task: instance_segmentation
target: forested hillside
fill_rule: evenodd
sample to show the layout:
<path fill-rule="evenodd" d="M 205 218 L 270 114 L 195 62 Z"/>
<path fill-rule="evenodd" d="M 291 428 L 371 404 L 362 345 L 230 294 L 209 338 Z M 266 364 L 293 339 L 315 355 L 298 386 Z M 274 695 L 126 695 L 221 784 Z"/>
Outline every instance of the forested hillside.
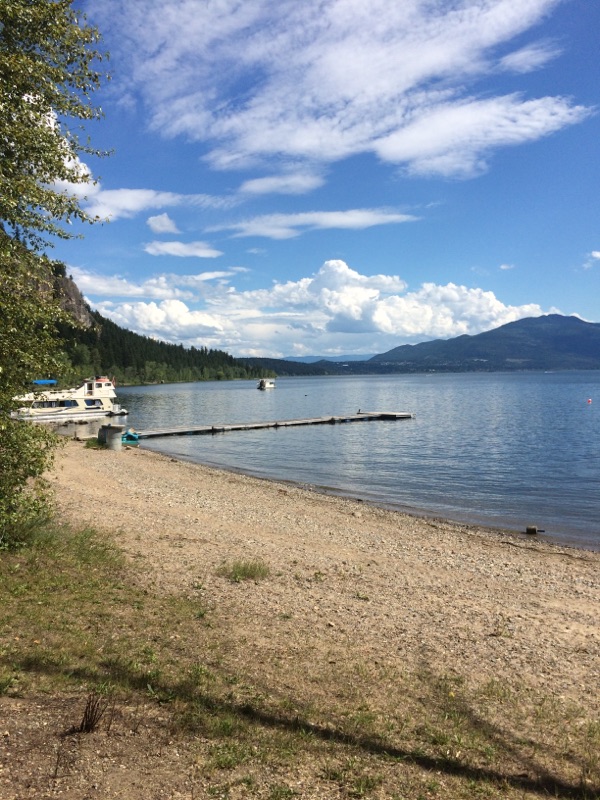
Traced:
<path fill-rule="evenodd" d="M 95 312 L 90 312 L 92 324 L 86 328 L 64 328 L 61 332 L 65 347 L 65 374 L 60 376 L 61 381 L 71 382 L 93 374 L 106 374 L 115 377 L 118 383 L 135 384 L 207 380 L 253 379 L 270 376 L 271 372 L 266 368 L 246 364 L 223 351 L 205 348 L 189 348 L 156 340 L 124 329 Z"/>

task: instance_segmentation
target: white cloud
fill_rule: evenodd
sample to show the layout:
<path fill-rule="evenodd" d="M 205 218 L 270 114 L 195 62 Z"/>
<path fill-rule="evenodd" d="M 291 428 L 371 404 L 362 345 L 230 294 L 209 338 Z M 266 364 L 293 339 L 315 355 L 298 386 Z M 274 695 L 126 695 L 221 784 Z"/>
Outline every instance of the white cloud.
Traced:
<path fill-rule="evenodd" d="M 501 264 L 499 268 L 502 271 L 509 271 L 515 268 L 514 265 L 510 264 Z"/>
<path fill-rule="evenodd" d="M 224 254 L 222 252 L 213 248 L 205 242 L 199 241 L 186 243 L 177 241 L 162 242 L 164 241 L 155 241 L 148 244 L 144 247 L 145 252 L 153 256 L 166 255 L 181 257 L 214 258 Z"/>
<path fill-rule="evenodd" d="M 600 260 L 600 251 L 591 251 L 586 260 L 584 264 L 584 269 L 588 270 L 597 265 Z"/>
<path fill-rule="evenodd" d="M 163 233 L 171 233 L 175 234 L 180 233 L 175 222 L 171 219 L 166 212 L 159 215 L 149 217 L 147 220 L 147 224 L 153 232 L 158 234 Z"/>
<path fill-rule="evenodd" d="M 325 181 L 320 177 L 315 175 L 305 174 L 285 174 L 287 175 L 273 176 L 254 179 L 244 182 L 240 188 L 240 192 L 244 194 L 258 195 L 271 193 L 296 195 L 307 193 L 323 185 Z"/>
<path fill-rule="evenodd" d="M 487 165 L 487 156 L 490 151 L 502 146 L 513 146 L 538 139 L 582 119 L 585 110 L 559 98 L 548 98 L 532 101 L 523 101 L 517 94 L 486 100 L 476 100 L 439 104 L 430 110 L 423 110 L 419 117 L 376 143 L 374 147 L 381 158 L 398 164 L 406 163 L 413 174 L 436 174 L 468 177 L 482 171 Z"/>
<path fill-rule="evenodd" d="M 174 342 L 187 342 L 190 346 L 206 340 L 206 336 L 211 341 L 216 337 L 224 337 L 226 332 L 223 321 L 214 315 L 201 311 L 193 311 L 182 301 L 175 299 L 167 299 L 159 303 L 149 302 L 125 303 L 115 307 L 98 306 L 101 312 L 121 326 L 166 339 L 164 331 L 169 331 L 168 339 Z"/>
<path fill-rule="evenodd" d="M 190 291 L 183 291 L 177 287 L 176 283 L 170 280 L 168 276 L 164 275 L 153 277 L 141 283 L 131 282 L 126 278 L 117 275 L 109 276 L 100 275 L 75 267 L 70 267 L 69 270 L 75 282 L 82 293 L 87 296 L 124 298 L 125 297 L 141 297 L 167 299 L 176 298 L 192 300 L 195 295 Z"/>
<path fill-rule="evenodd" d="M 317 0 L 268 2 L 264 0 L 199 3 L 192 0 L 147 0 L 126 4 L 121 0 L 107 0 L 93 9 L 103 31 L 110 27 L 122 64 L 129 62 L 128 91 L 139 91 L 150 114 L 152 127 L 166 136 L 183 136 L 209 145 L 208 160 L 218 168 L 241 167 L 272 156 L 314 165 L 370 152 L 413 173 L 470 176 L 483 170 L 496 148 L 533 141 L 584 119 L 589 111 L 562 97 L 527 98 L 517 93 L 506 96 L 483 82 L 508 70 L 518 74 L 542 67 L 557 51 L 549 42 L 523 42 L 524 38 L 561 0 L 456 0 L 450 4 L 416 0 L 391 3 L 387 0 Z M 283 184 L 267 178 L 246 185 L 245 191 L 283 191 Z M 516 40 L 520 48 L 506 53 Z"/>
<path fill-rule="evenodd" d="M 270 288 L 239 292 L 230 282 L 241 268 L 191 276 L 165 275 L 134 286 L 121 278 L 113 278 L 114 286 L 101 278 L 74 271 L 75 278 L 92 304 L 116 323 L 143 334 L 195 346 L 202 345 L 224 349 L 235 355 L 266 355 L 280 357 L 293 353 L 369 353 L 384 352 L 400 344 L 481 332 L 517 319 L 545 313 L 538 304 L 506 305 L 490 291 L 453 284 L 439 285 L 428 282 L 411 290 L 399 275 L 364 275 L 339 260 L 329 260 L 313 275 L 295 281 L 275 282 Z M 102 296 L 128 298 L 136 296 L 144 298 L 137 302 L 119 300 L 101 301 Z"/>
<path fill-rule="evenodd" d="M 353 209 L 342 211 L 326 211 L 304 212 L 293 214 L 274 214 L 264 215 L 226 225 L 216 226 L 207 230 L 234 230 L 234 237 L 260 236 L 278 240 L 296 237 L 305 230 L 344 229 L 360 230 L 378 225 L 395 224 L 416 221 L 417 217 L 381 209 Z"/>
<path fill-rule="evenodd" d="M 527 46 L 508 54 L 501 59 L 500 64 L 502 68 L 518 73 L 526 73 L 538 69 L 543 66 L 549 61 L 555 58 L 560 54 L 560 50 L 553 44 L 545 42 L 541 42 Z"/>
<path fill-rule="evenodd" d="M 150 189 L 124 189 L 105 190 L 98 184 L 89 188 L 87 192 L 87 201 L 84 205 L 86 212 L 90 215 L 105 219 L 131 218 L 142 212 L 154 209 L 183 206 L 193 206 L 203 208 L 229 208 L 235 203 L 231 198 L 221 198 L 203 194 L 194 194 L 188 195 L 169 192 L 163 192 Z"/>
<path fill-rule="evenodd" d="M 197 302 L 212 292 L 211 284 L 216 283 L 220 291 L 235 275 L 246 272 L 246 268 L 234 267 L 227 270 L 204 272 L 187 275 L 164 274 L 153 276 L 141 282 L 132 281 L 125 276 L 105 276 L 76 267 L 69 268 L 75 282 L 84 295 L 96 298 L 101 297 L 114 298 L 108 302 L 110 306 L 117 305 L 122 298 L 126 298 L 181 299 Z"/>

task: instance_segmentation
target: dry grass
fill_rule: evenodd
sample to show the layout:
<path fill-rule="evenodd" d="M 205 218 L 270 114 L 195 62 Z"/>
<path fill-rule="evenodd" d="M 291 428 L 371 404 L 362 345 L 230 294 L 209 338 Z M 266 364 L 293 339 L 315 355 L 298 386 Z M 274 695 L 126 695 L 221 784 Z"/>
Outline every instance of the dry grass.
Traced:
<path fill-rule="evenodd" d="M 4 633 L 0 653 L 0 710 L 10 767 L 0 774 L 0 796 L 45 796 L 48 785 L 65 796 L 82 796 L 94 784 L 96 797 L 145 797 L 376 798 L 478 798 L 597 797 L 600 786 L 600 723 L 554 694 L 520 692 L 494 681 L 476 689 L 458 674 L 437 675 L 425 669 L 400 671 L 397 665 L 356 660 L 333 664 L 328 654 L 316 654 L 312 674 L 243 661 L 244 643 L 231 640 L 216 608 L 208 608 L 199 585 L 184 596 L 163 596 L 144 589 L 144 576 L 127 567 L 116 548 L 91 531 L 75 532 L 59 527 L 29 547 L 0 559 L 0 617 Z M 102 711 L 84 738 L 78 731 L 96 707 Z M 223 574 L 236 581 L 232 564 Z M 267 572 L 257 577 L 278 580 Z"/>

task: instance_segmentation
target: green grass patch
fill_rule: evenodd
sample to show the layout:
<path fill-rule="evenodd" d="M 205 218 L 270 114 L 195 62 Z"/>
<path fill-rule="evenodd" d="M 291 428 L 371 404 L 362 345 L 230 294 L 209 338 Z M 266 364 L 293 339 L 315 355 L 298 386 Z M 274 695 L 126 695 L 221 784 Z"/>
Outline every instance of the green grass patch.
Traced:
<path fill-rule="evenodd" d="M 230 580 L 237 583 L 244 581 L 259 581 L 267 578 L 270 574 L 270 568 L 266 563 L 261 560 L 238 560 L 230 563 L 224 563 L 217 569 L 217 574 Z"/>

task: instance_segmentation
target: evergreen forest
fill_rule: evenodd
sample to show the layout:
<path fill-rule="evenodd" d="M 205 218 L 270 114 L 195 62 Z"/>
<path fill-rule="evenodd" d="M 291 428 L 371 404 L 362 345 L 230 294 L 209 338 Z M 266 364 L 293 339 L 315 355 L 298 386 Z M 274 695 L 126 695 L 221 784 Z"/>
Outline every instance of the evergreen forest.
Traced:
<path fill-rule="evenodd" d="M 253 379 L 274 376 L 271 371 L 261 366 L 247 364 L 223 351 L 204 347 L 186 347 L 161 341 L 126 330 L 94 311 L 89 311 L 93 323 L 88 328 L 64 326 L 59 330 L 64 347 L 64 368 L 57 377 L 61 384 L 72 384 L 89 376 L 102 374 L 114 377 L 117 383 L 129 385 L 214 380 Z"/>

